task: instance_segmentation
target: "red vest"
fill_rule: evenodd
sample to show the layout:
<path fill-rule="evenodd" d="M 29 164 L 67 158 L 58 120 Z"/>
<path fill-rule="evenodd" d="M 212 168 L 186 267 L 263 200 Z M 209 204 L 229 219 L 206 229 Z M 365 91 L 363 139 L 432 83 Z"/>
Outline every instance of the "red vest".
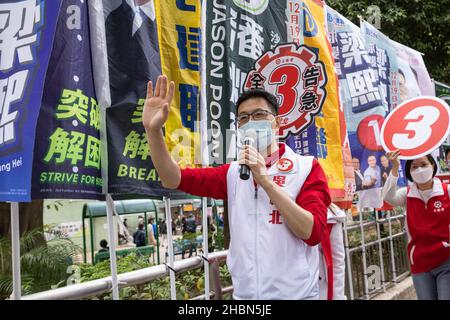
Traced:
<path fill-rule="evenodd" d="M 445 246 L 449 241 L 450 209 L 450 202 L 447 184 L 442 184 L 444 195 L 431 197 L 426 204 L 420 199 L 413 197 L 407 197 L 407 223 L 408 229 L 411 239 L 408 245 L 408 251 L 412 274 L 427 272 L 439 266 L 450 258 L 450 248 Z"/>

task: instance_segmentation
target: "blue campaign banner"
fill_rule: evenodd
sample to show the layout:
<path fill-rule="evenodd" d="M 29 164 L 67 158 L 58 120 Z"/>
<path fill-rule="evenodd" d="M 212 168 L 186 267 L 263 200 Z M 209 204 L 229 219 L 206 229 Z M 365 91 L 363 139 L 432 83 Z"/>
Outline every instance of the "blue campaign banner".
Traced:
<path fill-rule="evenodd" d="M 58 20 L 51 57 L 47 72 L 41 109 L 36 133 L 37 137 L 35 146 L 32 185 L 32 198 L 102 199 L 101 153 L 100 132 L 100 111 L 95 94 L 92 65 L 87 3 L 76 0 L 63 0 Z"/>
<path fill-rule="evenodd" d="M 387 109 L 387 113 L 393 110 L 399 103 L 400 96 L 399 83 L 399 76 L 398 59 L 396 54 L 396 50 L 391 40 L 377 29 L 366 21 L 361 21 L 361 33 L 366 46 L 371 65 L 374 70 L 376 70 L 375 76 L 379 83 L 383 103 Z"/>
<path fill-rule="evenodd" d="M 327 23 L 330 41 L 335 61 L 335 66 L 339 81 L 339 93 L 341 106 L 344 111 L 355 172 L 355 181 L 356 191 L 368 189 L 380 189 L 384 184 L 390 171 L 390 167 L 381 144 L 380 131 L 385 118 L 391 109 L 398 103 L 399 93 L 397 82 L 397 61 L 394 48 L 386 37 L 371 26 L 364 23 L 364 35 L 360 28 L 331 8 L 327 6 Z M 368 207 L 382 207 L 381 194 L 374 191 L 370 199 Z M 405 181 L 401 170 L 399 184 L 404 185 Z"/>
<path fill-rule="evenodd" d="M 55 29 L 61 2 L 60 0 L 26 0 L 24 1 L 3 1 L 0 5 L 0 145 L 0 201 L 11 201 L 26 202 L 31 201 L 31 178 L 33 162 L 33 152 L 35 140 L 35 129 L 40 108 L 45 76 L 51 52 Z"/>

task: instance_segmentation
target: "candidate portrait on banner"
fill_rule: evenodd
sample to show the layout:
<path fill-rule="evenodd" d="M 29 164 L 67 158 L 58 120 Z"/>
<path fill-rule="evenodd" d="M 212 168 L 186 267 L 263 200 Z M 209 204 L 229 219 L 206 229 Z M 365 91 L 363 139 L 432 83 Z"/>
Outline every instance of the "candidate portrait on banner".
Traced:
<path fill-rule="evenodd" d="M 110 84 L 112 106 L 120 104 L 135 104 L 137 101 L 145 96 L 147 81 L 150 80 L 155 81 L 158 74 L 160 74 L 161 66 L 157 36 L 156 21 L 154 4 L 153 0 L 117 0 L 113 1 L 103 1 L 105 12 L 105 25 L 108 59 L 109 80 Z"/>

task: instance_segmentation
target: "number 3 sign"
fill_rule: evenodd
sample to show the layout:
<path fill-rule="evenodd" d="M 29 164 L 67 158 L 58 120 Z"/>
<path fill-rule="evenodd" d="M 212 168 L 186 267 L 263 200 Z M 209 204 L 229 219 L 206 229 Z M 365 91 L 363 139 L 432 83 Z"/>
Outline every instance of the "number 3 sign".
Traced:
<path fill-rule="evenodd" d="M 440 146 L 450 133 L 450 107 L 441 99 L 429 96 L 423 96 L 406 101 L 397 107 L 389 114 L 384 122 L 381 130 L 382 144 L 383 148 L 387 151 L 401 150 L 401 155 L 399 158 L 405 160 L 417 158 L 428 154 Z"/>

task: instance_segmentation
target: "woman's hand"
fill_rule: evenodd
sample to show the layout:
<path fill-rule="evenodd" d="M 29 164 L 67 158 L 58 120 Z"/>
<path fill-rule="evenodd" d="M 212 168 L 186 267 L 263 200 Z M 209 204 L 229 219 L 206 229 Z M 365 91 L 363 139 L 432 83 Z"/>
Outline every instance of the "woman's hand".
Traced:
<path fill-rule="evenodd" d="M 398 172 L 400 165 L 400 161 L 398 158 L 401 153 L 402 152 L 398 149 L 392 152 L 387 152 L 386 155 L 387 159 L 389 160 L 392 165 L 392 167 L 391 174 L 396 177 L 398 177 Z"/>
<path fill-rule="evenodd" d="M 400 161 L 398 158 L 401 152 L 398 148 L 397 150 L 396 150 L 392 152 L 387 152 L 386 155 L 387 159 L 389 160 L 393 167 L 398 169 L 400 166 Z"/>

